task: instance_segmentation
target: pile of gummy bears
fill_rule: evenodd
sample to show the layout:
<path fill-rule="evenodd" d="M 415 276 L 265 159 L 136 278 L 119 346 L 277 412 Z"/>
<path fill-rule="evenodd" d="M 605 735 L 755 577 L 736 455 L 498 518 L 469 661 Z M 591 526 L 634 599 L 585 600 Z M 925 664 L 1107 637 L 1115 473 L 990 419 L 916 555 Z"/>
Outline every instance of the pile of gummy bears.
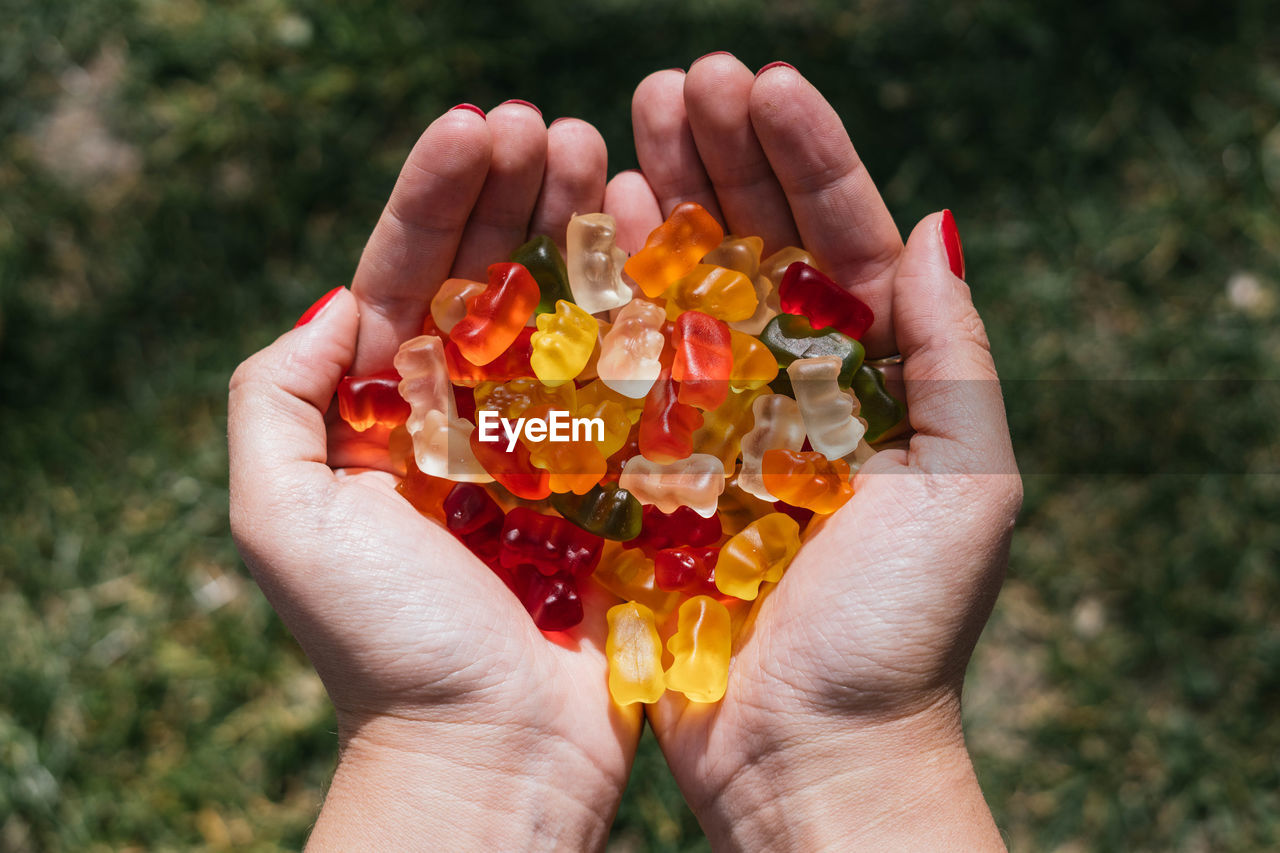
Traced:
<path fill-rule="evenodd" d="M 339 413 L 356 431 L 387 426 L 392 462 L 404 471 L 398 490 L 420 512 L 439 521 L 503 580 L 543 631 L 567 631 L 584 619 L 578 588 L 591 578 L 625 601 L 607 611 L 609 687 L 616 703 L 654 702 L 669 688 L 696 702 L 717 702 L 726 690 L 732 645 L 758 598 L 781 578 L 814 518 L 831 514 L 852 496 L 851 472 L 904 427 L 905 407 L 886 391 L 883 372 L 865 362 L 860 338 L 874 320 L 870 308 L 816 269 L 810 254 L 789 246 L 763 260 L 760 237 L 729 237 L 702 206 L 681 203 L 633 257 L 616 247 L 614 219 L 604 214 L 576 215 L 567 227 L 565 258 L 548 237 L 536 237 L 488 270 L 488 283 L 449 278 L 435 293 L 422 335 L 401 345 L 390 372 L 344 379 L 338 391 Z M 573 430 L 547 430 L 557 416 L 575 419 Z M 503 430 L 477 429 L 502 418 Z"/>

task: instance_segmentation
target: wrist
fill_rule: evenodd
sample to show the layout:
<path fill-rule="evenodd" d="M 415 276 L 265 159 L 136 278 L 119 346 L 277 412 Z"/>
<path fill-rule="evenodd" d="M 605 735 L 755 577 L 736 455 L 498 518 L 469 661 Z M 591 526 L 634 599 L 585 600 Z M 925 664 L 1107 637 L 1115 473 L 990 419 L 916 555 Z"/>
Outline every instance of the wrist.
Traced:
<path fill-rule="evenodd" d="M 831 718 L 794 722 L 771 734 L 767 743 L 749 755 L 741 768 L 695 810 L 715 849 L 823 850 L 827 849 L 1004 851 L 1004 845 L 980 789 L 961 732 L 958 701 L 947 700 L 908 717 L 882 722 L 843 721 L 840 730 L 833 731 Z"/>
<path fill-rule="evenodd" d="M 435 723 L 379 718 L 354 726 L 340 724 L 339 763 L 307 850 L 388 849 L 602 849 L 622 790 L 568 743 L 533 733 L 487 724 Z"/>

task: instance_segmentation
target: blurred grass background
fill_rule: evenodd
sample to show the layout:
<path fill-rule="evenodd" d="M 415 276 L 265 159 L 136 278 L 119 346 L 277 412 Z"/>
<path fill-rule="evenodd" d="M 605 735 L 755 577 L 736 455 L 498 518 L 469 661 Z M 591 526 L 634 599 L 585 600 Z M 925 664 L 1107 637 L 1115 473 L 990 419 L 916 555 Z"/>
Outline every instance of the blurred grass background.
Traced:
<path fill-rule="evenodd" d="M 1012 847 L 1022 850 L 1266 850 L 1280 845 L 1280 524 L 1274 384 L 1280 359 L 1280 6 L 1269 0 L 1079 3 L 1019 0 L 665 0 L 506 4 L 293 0 L 9 0 L 0 4 L 0 595 L 0 850 L 297 848 L 303 843 L 335 760 L 334 724 L 319 683 L 238 562 L 226 524 L 225 386 L 234 365 L 289 326 L 321 292 L 347 281 L 405 154 L 432 117 L 461 100 L 489 107 L 511 96 L 596 123 L 608 139 L 612 171 L 635 165 L 628 133 L 630 91 L 645 73 L 728 48 L 752 65 L 788 59 L 833 99 L 904 233 L 922 214 L 949 205 L 959 218 L 972 285 L 1004 376 L 1028 490 L 1007 586 L 976 657 L 966 695 L 968 728 L 983 786 Z M 1116 422 L 1143 437 L 1180 415 L 1235 453 L 1235 465 L 1128 472 L 1090 416 L 1089 383 L 1092 378 L 1167 380 L 1168 395 Z M 647 735 L 611 843 L 623 851 L 705 849 L 706 844 Z M 1256 380 L 1235 394 L 1182 396 L 1180 380 Z"/>

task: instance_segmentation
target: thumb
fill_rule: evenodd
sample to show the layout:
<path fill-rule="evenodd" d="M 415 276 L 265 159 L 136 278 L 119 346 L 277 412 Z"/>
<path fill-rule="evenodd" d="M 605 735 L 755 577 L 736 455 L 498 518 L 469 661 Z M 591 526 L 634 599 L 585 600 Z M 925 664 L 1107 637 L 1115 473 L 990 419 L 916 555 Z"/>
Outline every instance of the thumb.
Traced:
<path fill-rule="evenodd" d="M 964 265 L 958 232 L 950 210 L 928 216 L 915 227 L 904 249 L 894 278 L 892 303 L 895 334 L 903 362 L 903 372 L 910 423 L 917 434 L 911 438 L 907 464 L 926 473 L 1008 474 L 1016 472 L 1001 390 L 984 327 L 971 298 L 970 289 L 963 279 Z"/>
<path fill-rule="evenodd" d="M 239 365 L 230 382 L 228 420 L 232 530 L 237 539 L 278 514 L 272 509 L 289 504 L 295 509 L 324 500 L 335 480 L 327 462 L 325 415 L 338 385 L 355 357 L 359 313 L 354 295 L 340 287 L 321 299 L 295 328 Z"/>

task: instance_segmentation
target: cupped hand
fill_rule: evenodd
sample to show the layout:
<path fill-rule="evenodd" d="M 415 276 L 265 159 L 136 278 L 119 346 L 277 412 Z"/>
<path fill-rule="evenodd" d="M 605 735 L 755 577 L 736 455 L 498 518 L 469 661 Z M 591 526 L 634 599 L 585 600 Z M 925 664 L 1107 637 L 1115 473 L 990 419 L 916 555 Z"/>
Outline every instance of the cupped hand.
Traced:
<path fill-rule="evenodd" d="M 674 774 L 712 841 L 751 847 L 978 849 L 1001 845 L 972 774 L 960 729 L 959 702 L 964 669 L 1003 579 L 1010 530 L 1022 497 L 994 364 L 966 283 L 958 238 L 946 214 L 934 214 L 918 224 L 905 245 L 835 111 L 793 67 L 778 64 L 756 75 L 732 56 L 720 53 L 697 61 L 687 73 L 660 71 L 641 82 L 632 103 L 639 171 L 614 177 L 606 191 L 605 209 L 619 219 L 619 241 L 632 251 L 677 203 L 693 199 L 711 211 L 733 235 L 761 234 L 767 255 L 786 245 L 804 245 L 826 273 L 872 307 L 878 319 L 863 339 L 870 359 L 900 354 L 912 429 L 909 446 L 875 455 L 857 474 L 854 496 L 805 545 L 739 641 L 722 703 L 695 705 L 670 692 L 647 713 Z"/>
<path fill-rule="evenodd" d="M 639 708 L 615 708 L 605 691 L 604 614 L 609 602 L 586 592 L 583 629 L 556 642 L 541 634 L 500 580 L 435 521 L 421 516 L 395 491 L 385 429 L 357 433 L 327 413 L 340 378 L 388 368 L 400 343 L 420 334 L 433 290 L 448 276 L 484 280 L 487 264 L 504 259 L 531 234 L 547 233 L 562 243 L 570 215 L 601 209 L 607 158 L 601 136 L 587 123 L 566 119 L 547 129 L 536 110 L 510 101 L 487 114 L 458 107 L 434 121 L 414 146 L 360 260 L 350 291 L 341 290 L 308 322 L 241 364 L 231 382 L 229 420 L 232 532 L 257 581 L 317 669 L 337 710 L 342 759 L 312 842 L 372 849 L 440 841 L 444 845 L 527 843 L 535 831 L 554 844 L 601 846 L 626 780 L 640 728 Z"/>

